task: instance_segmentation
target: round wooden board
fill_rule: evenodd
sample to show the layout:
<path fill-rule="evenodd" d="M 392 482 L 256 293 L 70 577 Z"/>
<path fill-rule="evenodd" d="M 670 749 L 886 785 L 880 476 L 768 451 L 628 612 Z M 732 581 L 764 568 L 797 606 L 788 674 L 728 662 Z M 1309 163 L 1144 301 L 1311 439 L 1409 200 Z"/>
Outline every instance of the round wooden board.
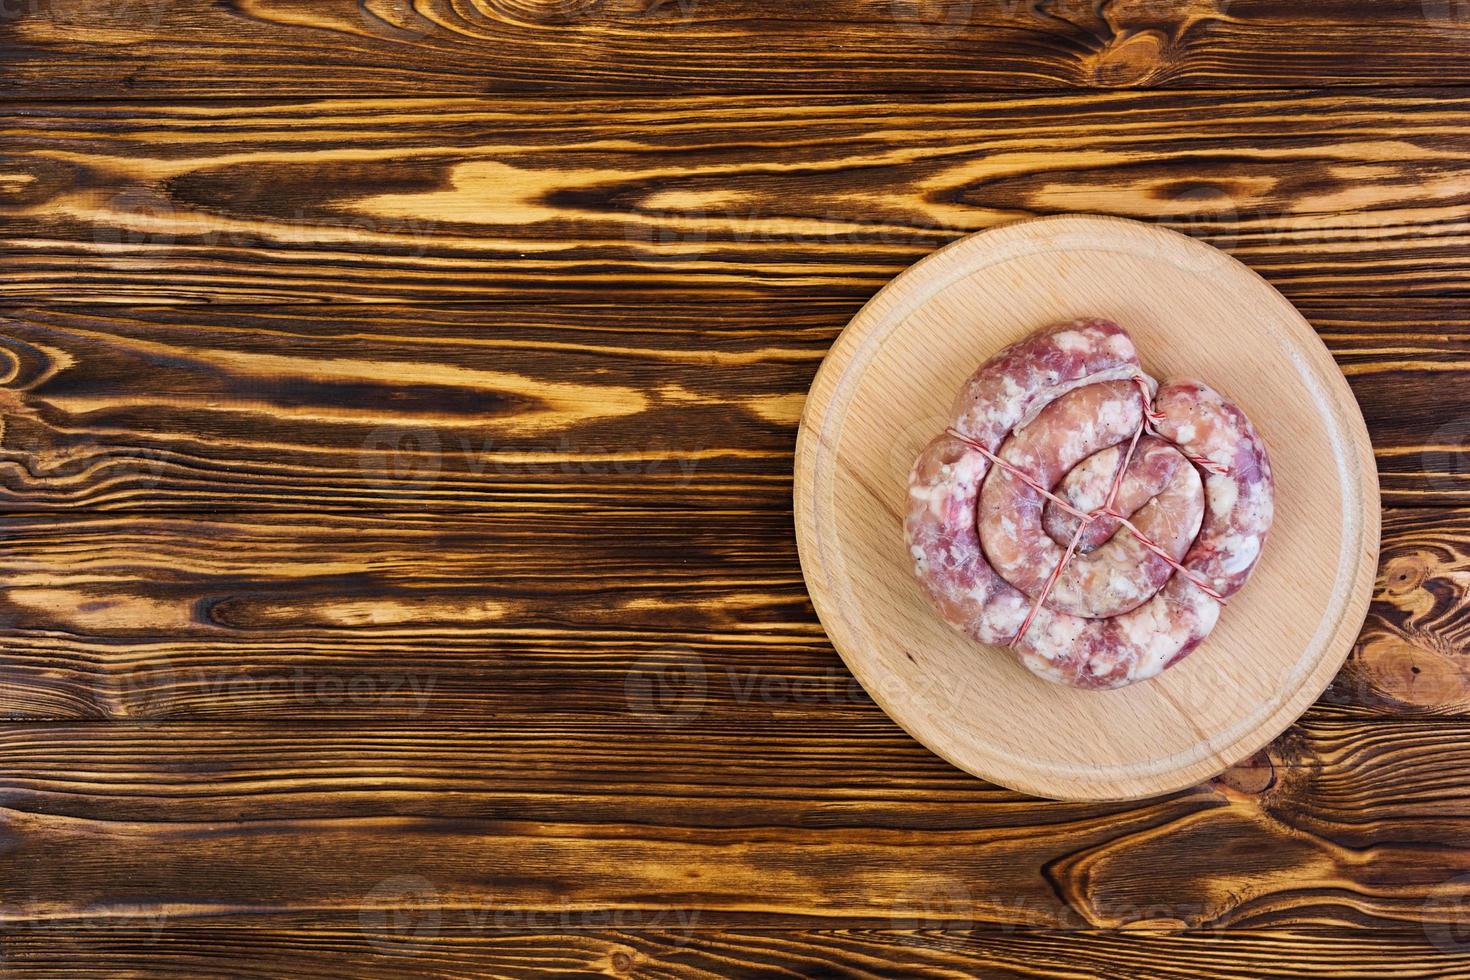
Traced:
<path fill-rule="evenodd" d="M 1014 223 L 962 239 L 919 262 L 878 293 L 837 339 L 813 383 L 802 417 L 796 457 L 795 514 L 801 560 L 811 597 L 831 640 L 859 681 L 893 719 L 932 751 L 970 773 L 1026 793 L 1061 799 L 1134 799 L 1192 786 L 1261 749 L 1310 706 L 1339 669 L 1366 615 L 1375 573 L 1381 521 L 1376 469 L 1362 415 L 1336 363 L 1301 315 L 1263 279 L 1227 255 L 1192 238 L 1142 223 L 1107 217 L 1063 216 Z M 1267 441 L 1277 482 L 1276 522 L 1256 572 L 1199 650 L 1160 677 L 1118 691 L 1088 692 L 1051 684 L 1027 672 L 1005 649 L 981 646 L 951 629 L 931 610 L 914 579 L 901 528 L 908 470 L 921 447 L 949 423 L 949 407 L 964 378 L 997 350 L 1040 326 L 1085 314 L 1111 317 L 1133 333 L 1145 370 L 1160 378 L 1192 375 L 1216 387 L 1243 406 Z"/>

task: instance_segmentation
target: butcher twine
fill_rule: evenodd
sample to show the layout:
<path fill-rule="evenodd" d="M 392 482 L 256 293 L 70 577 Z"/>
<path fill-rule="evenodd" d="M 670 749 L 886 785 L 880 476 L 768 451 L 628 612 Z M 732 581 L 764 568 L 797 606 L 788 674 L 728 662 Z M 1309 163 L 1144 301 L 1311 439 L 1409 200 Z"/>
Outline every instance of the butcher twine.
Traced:
<path fill-rule="evenodd" d="M 1013 645 L 1024 636 L 1065 567 L 1074 556 L 1079 542 L 1086 528 L 1097 519 L 1107 517 L 1115 519 L 1135 537 L 1141 545 L 1162 559 L 1212 599 L 1224 606 L 1228 601 L 1204 579 L 1186 567 L 1140 531 L 1127 516 L 1114 509 L 1114 502 L 1142 434 L 1160 435 L 1150 424 L 1160 422 L 1163 417 L 1153 409 L 1147 380 L 1140 374 L 1131 378 L 1139 386 L 1143 408 L 1143 421 L 1133 435 L 1126 453 L 1115 473 L 1104 505 L 1084 513 L 1043 485 L 1029 474 L 952 427 L 945 429 L 946 433 L 973 449 L 1079 520 L 1079 524 L 1062 558 L 1052 571 L 1034 600 L 1027 615 L 1009 644 Z M 1229 467 L 1181 449 L 1184 455 L 1197 465 L 1219 475 L 1227 475 Z"/>

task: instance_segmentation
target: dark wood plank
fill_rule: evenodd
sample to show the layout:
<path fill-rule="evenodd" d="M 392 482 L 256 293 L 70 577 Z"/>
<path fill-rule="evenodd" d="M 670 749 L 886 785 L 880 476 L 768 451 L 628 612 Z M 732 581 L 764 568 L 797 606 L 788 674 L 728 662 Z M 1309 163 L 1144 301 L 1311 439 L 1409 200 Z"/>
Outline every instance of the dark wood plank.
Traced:
<path fill-rule="evenodd" d="M 531 298 L 477 306 L 188 309 L 21 309 L 0 316 L 0 351 L 10 377 L 0 389 L 0 510 L 460 510 L 604 511 L 657 507 L 786 513 L 790 507 L 792 453 L 800 408 L 821 357 L 861 300 L 712 301 L 697 292 L 661 300 L 621 301 L 586 295 L 554 301 Z M 1301 304 L 1349 377 L 1367 418 L 1387 503 L 1401 505 L 1470 503 L 1470 323 L 1458 298 L 1314 300 Z M 894 453 L 912 456 L 931 433 L 918 432 Z"/>
<path fill-rule="evenodd" d="M 1455 91 L 1119 93 L 992 97 L 697 97 L 322 101 L 266 104 L 209 102 L 10 105 L 0 119 L 8 138 L 2 299 L 77 303 L 482 300 L 489 295 L 544 296 L 594 288 L 636 303 L 694 288 L 730 296 L 865 297 L 915 260 L 964 233 L 1028 215 L 1097 210 L 1163 223 L 1226 247 L 1295 298 L 1463 293 L 1470 274 L 1469 95 Z"/>
<path fill-rule="evenodd" d="M 1470 367 L 1470 318 L 1452 309 L 1456 300 L 1414 301 L 1389 300 L 1308 300 L 1297 305 L 1317 330 L 1349 380 L 1363 413 L 1374 445 L 1383 497 L 1389 506 L 1469 503 L 1458 490 L 1470 474 L 1470 389 L 1461 378 L 1462 371 Z"/>
<path fill-rule="evenodd" d="M 896 974 L 917 978 L 979 977 L 983 980 L 1194 980 L 1205 970 L 1216 980 L 1299 980 L 1304 976 L 1329 976 L 1337 980 L 1461 980 L 1470 974 L 1470 944 L 1441 934 L 1264 930 L 1171 934 L 1144 932 L 991 932 L 955 928 L 758 930 L 629 927 L 623 929 L 564 926 L 528 933 L 486 928 L 469 934 L 446 925 L 444 915 L 431 906 L 393 919 L 383 914 L 381 929 L 244 931 L 229 929 L 151 930 L 130 925 L 90 931 L 27 930 L 4 941 L 6 975 L 15 978 L 114 978 L 119 976 L 275 978 L 284 975 L 332 980 L 345 976 L 397 978 L 495 976 L 682 978 L 705 980 L 791 976 L 868 979 Z"/>
<path fill-rule="evenodd" d="M 1362 633 L 1347 664 L 1324 696 L 1324 703 L 1362 709 L 1462 715 L 1470 711 L 1470 606 L 1465 583 L 1470 573 L 1470 512 L 1462 511 L 1387 511 L 1384 516 L 1383 546 L 1374 599 Z"/>
<path fill-rule="evenodd" d="M 846 671 L 809 607 L 787 514 L 661 510 L 567 514 L 523 508 L 493 515 L 295 514 L 6 518 L 0 525 L 0 712 L 11 718 L 450 719 L 472 723 L 485 718 L 607 719 L 676 728 L 699 720 L 737 732 L 748 724 L 830 718 L 887 724 L 882 714 Z M 1470 715 L 1470 613 L 1463 586 L 1470 560 L 1470 511 L 1389 511 L 1378 592 L 1354 655 L 1317 712 L 1323 719 Z M 983 703 L 983 692 L 955 691 L 955 696 Z"/>
<path fill-rule="evenodd" d="M 12 0 L 0 25 L 7 65 L 2 91 L 33 97 L 87 98 L 123 94 L 329 94 L 468 95 L 520 89 L 684 91 L 840 91 L 1022 89 L 1065 87 L 1434 84 L 1470 71 L 1469 8 L 1460 0 L 1312 0 L 1193 0 L 1189 2 L 842 0 L 811 7 L 768 0 L 667 0 L 501 0 L 473 3 L 444 0 L 132 0 L 99 6 L 74 0 Z"/>
<path fill-rule="evenodd" d="M 586 297 L 572 305 L 529 299 L 497 306 L 461 309 L 352 308 L 214 311 L 24 311 L 0 318 L 0 345 L 15 368 L 0 437 L 0 498 L 7 509 L 265 507 L 380 508 L 386 505 L 441 509 L 494 507 L 572 510 L 686 505 L 711 509 L 790 510 L 792 451 L 804 394 L 825 350 L 858 303 L 710 304 L 687 300 L 633 305 Z"/>
<path fill-rule="evenodd" d="M 521 508 L 496 516 L 282 514 L 232 518 L 9 520 L 0 565 L 7 584 L 0 692 L 4 713 L 17 717 L 265 717 L 451 717 L 472 720 L 491 714 L 650 717 L 703 713 L 707 699 L 734 718 L 809 714 L 814 704 L 872 715 L 877 711 L 839 664 L 807 603 L 788 514 L 649 511 L 570 516 Z M 675 686 L 687 678 L 689 703 Z"/>
<path fill-rule="evenodd" d="M 234 724 L 11 725 L 0 729 L 0 792 L 7 871 L 0 892 L 10 926 L 353 928 L 431 905 L 451 925 L 544 928 L 565 916 L 573 926 L 786 926 L 1157 929 L 1455 926 L 1469 892 L 1470 730 L 1462 721 L 1306 725 L 1270 754 L 1186 793 L 1132 805 L 1051 803 L 1021 797 L 958 773 L 889 726 L 832 719 L 745 732 L 696 725 L 676 732 L 632 724 L 590 726 L 516 720 L 498 728 Z"/>

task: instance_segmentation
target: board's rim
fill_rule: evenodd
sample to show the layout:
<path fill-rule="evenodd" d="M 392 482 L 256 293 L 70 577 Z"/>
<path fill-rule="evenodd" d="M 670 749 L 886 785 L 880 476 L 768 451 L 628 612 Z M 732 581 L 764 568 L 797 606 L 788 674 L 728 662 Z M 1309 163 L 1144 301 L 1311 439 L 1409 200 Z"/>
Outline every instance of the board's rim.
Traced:
<path fill-rule="evenodd" d="M 1115 216 L 1070 214 L 1025 219 L 1000 225 L 959 238 L 911 265 L 879 290 L 854 316 L 835 339 L 813 379 L 799 421 L 794 470 L 793 505 L 799 559 L 809 595 L 826 632 L 846 665 L 888 717 L 931 751 L 965 772 L 1020 792 L 1046 798 L 1077 801 L 1121 801 L 1151 798 L 1192 787 L 1265 747 L 1302 715 L 1330 684 L 1347 657 L 1371 603 L 1381 532 L 1381 500 L 1375 460 L 1362 411 L 1336 362 L 1306 318 L 1264 278 L 1232 256 L 1198 239 L 1155 225 Z M 1296 688 L 1282 698 L 1259 725 L 1195 762 L 1128 779 L 1134 789 L 1102 791 L 1092 786 L 1064 788 L 1042 779 L 1013 778 L 982 771 L 915 732 L 887 700 L 861 657 L 850 654 L 846 619 L 829 606 L 829 571 L 815 523 L 818 504 L 822 425 L 837 387 L 832 378 L 848 367 L 854 350 L 887 318 L 878 314 L 931 264 L 941 264 L 955 252 L 1044 229 L 1059 237 L 1073 227 L 1079 230 L 1111 226 L 1111 230 L 1182 245 L 1204 263 L 1229 265 L 1257 280 L 1297 325 L 1299 345 L 1311 357 L 1307 369 L 1331 396 L 1325 411 L 1347 444 L 1345 455 L 1357 465 L 1345 472 L 1342 564 L 1359 555 L 1348 577 L 1342 609 Z"/>

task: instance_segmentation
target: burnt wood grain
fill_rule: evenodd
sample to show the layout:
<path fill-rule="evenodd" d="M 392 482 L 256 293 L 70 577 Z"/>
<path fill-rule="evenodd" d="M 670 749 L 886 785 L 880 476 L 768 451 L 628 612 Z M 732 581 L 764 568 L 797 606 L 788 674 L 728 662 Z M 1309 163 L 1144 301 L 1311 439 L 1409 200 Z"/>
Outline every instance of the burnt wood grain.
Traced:
<path fill-rule="evenodd" d="M 978 97 L 686 96 L 240 102 L 8 103 L 0 115 L 7 137 L 0 300 L 96 304 L 477 301 L 492 295 L 547 296 L 589 289 L 629 296 L 698 290 L 747 299 L 774 295 L 864 299 L 916 259 L 967 233 L 1030 215 L 1096 210 L 1163 224 L 1224 247 L 1295 298 L 1463 294 L 1468 272 L 1470 93 L 1454 90 L 1067 93 Z"/>
<path fill-rule="evenodd" d="M 1370 709 L 1394 706 L 1418 713 L 1463 714 L 1470 705 L 1470 674 L 1465 654 L 1470 653 L 1470 617 L 1467 613 L 1467 576 L 1470 572 L 1470 518 L 1465 511 L 1385 511 L 1382 548 L 1374 598 L 1363 630 L 1345 666 L 1321 700 L 1324 705 L 1349 705 Z"/>
<path fill-rule="evenodd" d="M 529 298 L 477 305 L 235 308 L 17 308 L 0 311 L 0 511 L 388 510 L 578 512 L 652 508 L 789 513 L 795 431 L 806 391 L 823 355 L 861 300 L 720 300 L 689 292 L 661 299 L 581 295 L 554 301 Z M 1320 300 L 1300 304 L 1348 376 L 1367 419 L 1386 501 L 1400 507 L 1470 503 L 1470 323 L 1458 298 Z M 933 433 L 919 432 L 893 452 L 911 457 Z"/>
<path fill-rule="evenodd" d="M 0 91 L 28 97 L 85 98 L 113 95 L 363 95 L 447 96 L 523 90 L 699 92 L 704 91 L 919 91 L 1174 86 L 1434 84 L 1470 71 L 1470 8 L 1461 0 L 1319 0 L 1295 4 L 1272 0 L 847 0 L 811 5 L 765 0 L 234 0 L 126 0 L 102 5 L 76 0 L 10 0 L 0 26 L 7 66 Z"/>
<path fill-rule="evenodd" d="M 998 789 L 950 768 L 887 724 L 816 720 L 749 732 L 696 723 L 674 732 L 636 724 L 515 723 L 501 727 L 237 723 L 209 724 L 7 725 L 0 729 L 0 785 L 8 873 L 0 882 L 9 926 L 56 928 L 371 928 L 375 919 L 436 910 L 443 927 L 464 932 L 545 928 L 564 916 L 571 927 L 782 927 L 1107 929 L 1346 928 L 1453 932 L 1470 887 L 1466 797 L 1470 792 L 1470 731 L 1457 722 L 1317 723 L 1197 789 L 1142 803 L 1049 803 Z"/>
<path fill-rule="evenodd" d="M 455 931 L 428 910 L 412 910 L 398 917 L 369 915 L 370 929 L 219 929 L 159 930 L 123 923 L 77 932 L 31 927 L 4 940 L 7 975 L 16 978 L 111 978 L 121 975 L 197 978 L 201 969 L 223 961 L 236 978 L 276 978 L 281 963 L 290 963 L 295 977 L 334 980 L 344 975 L 396 978 L 500 976 L 752 978 L 786 975 L 864 978 L 890 975 L 900 964 L 904 977 L 950 980 L 957 977 L 1011 980 L 1087 977 L 1126 977 L 1130 980 L 1188 980 L 1203 974 L 1225 980 L 1296 980 L 1305 975 L 1331 976 L 1337 980 L 1382 980 L 1386 977 L 1463 978 L 1470 969 L 1470 949 L 1454 938 L 1436 933 L 1436 941 L 1417 931 L 1239 930 L 1168 934 L 1149 931 L 983 931 L 941 926 L 924 929 L 611 929 L 552 925 L 540 932 Z"/>
<path fill-rule="evenodd" d="M 1158 978 L 1470 977 L 1470 588 L 1470 319 L 1462 310 L 1470 279 L 1470 5 L 1462 0 L 1042 0 L 840 0 L 816 6 L 760 0 L 15 0 L 0 4 L 0 908 L 0 972 L 7 976 L 434 976 Z M 959 773 L 896 728 L 847 674 L 808 606 L 790 526 L 791 454 L 806 386 L 838 331 L 877 288 L 935 247 L 1005 220 L 1074 211 L 1122 214 L 1200 236 L 1255 267 L 1300 307 L 1333 353 L 1364 409 L 1389 510 L 1373 607 L 1344 670 L 1308 715 L 1260 753 L 1195 789 L 1136 804 L 1032 800 Z"/>
<path fill-rule="evenodd" d="M 271 513 L 232 515 L 8 517 L 0 521 L 0 714 L 13 719 L 388 719 L 581 718 L 636 722 L 671 730 L 698 720 L 731 726 L 811 720 L 883 721 L 885 717 L 843 667 L 808 603 L 787 514 L 661 510 L 563 513 L 526 507 L 485 515 Z M 1470 607 L 1463 585 L 1470 567 L 1470 511 L 1404 510 L 1386 513 L 1380 573 L 1371 613 L 1348 664 L 1311 717 L 1323 720 L 1470 716 Z M 985 692 L 957 691 L 982 710 Z"/>

